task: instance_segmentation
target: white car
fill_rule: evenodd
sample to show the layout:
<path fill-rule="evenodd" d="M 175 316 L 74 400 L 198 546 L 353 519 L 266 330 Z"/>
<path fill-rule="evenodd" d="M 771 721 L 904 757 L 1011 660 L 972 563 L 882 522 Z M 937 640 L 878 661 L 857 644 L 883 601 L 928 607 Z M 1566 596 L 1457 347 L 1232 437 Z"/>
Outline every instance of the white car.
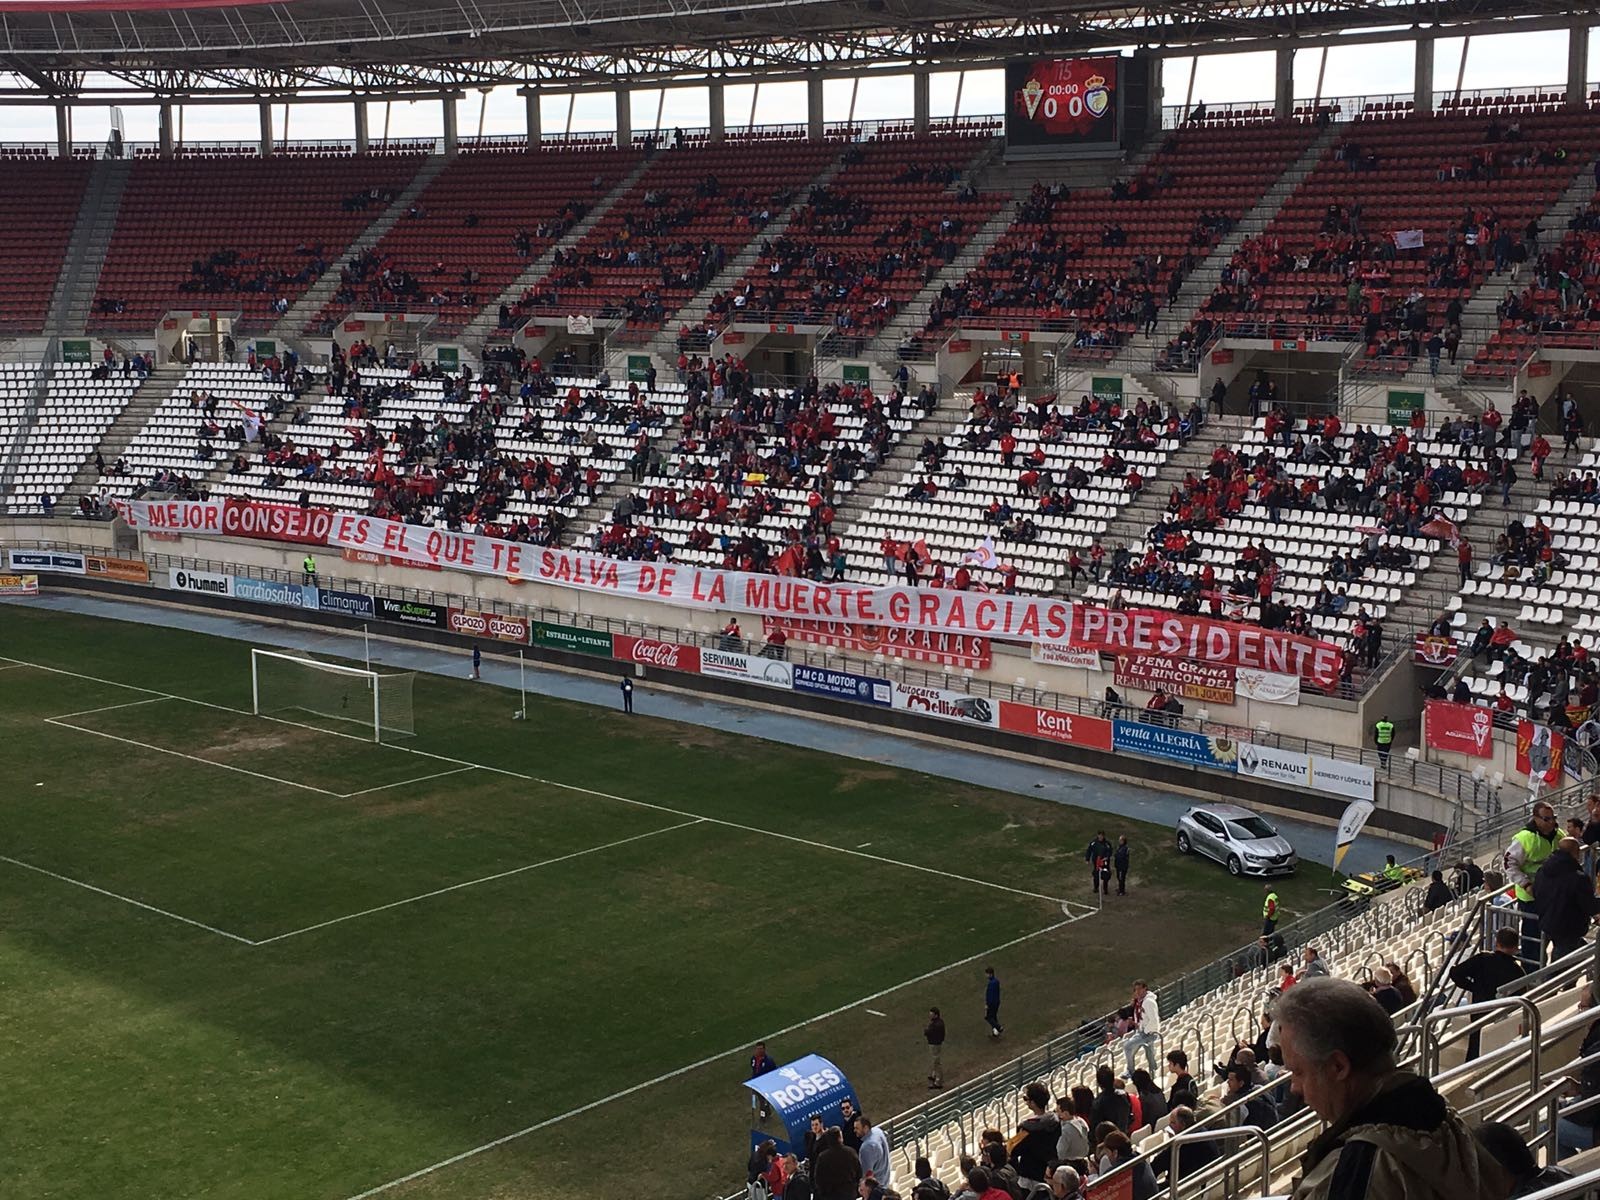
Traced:
<path fill-rule="evenodd" d="M 1217 803 L 1191 806 L 1179 820 L 1176 837 L 1177 848 L 1182 854 L 1198 853 L 1222 863 L 1234 876 L 1264 876 L 1293 874 L 1298 862 L 1296 851 L 1271 823 L 1249 809 L 1233 804 Z"/>

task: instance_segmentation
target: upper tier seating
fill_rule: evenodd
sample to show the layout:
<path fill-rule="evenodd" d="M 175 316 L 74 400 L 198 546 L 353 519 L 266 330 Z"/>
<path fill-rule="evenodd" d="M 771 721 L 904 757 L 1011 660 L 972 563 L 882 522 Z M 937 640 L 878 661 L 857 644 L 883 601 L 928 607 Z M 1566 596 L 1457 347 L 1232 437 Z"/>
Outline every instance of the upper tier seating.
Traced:
<path fill-rule="evenodd" d="M 738 320 L 832 324 L 845 335 L 872 336 L 948 262 L 1003 203 L 1000 194 L 980 194 L 960 185 L 964 171 L 984 144 L 971 139 L 925 138 L 865 143 L 846 150 L 847 165 L 826 185 L 814 189 L 780 238 L 763 242 L 762 254 L 742 281 L 710 302 L 707 324 Z"/>
<path fill-rule="evenodd" d="M 1205 308 L 1194 341 L 1201 345 L 1218 324 L 1238 335 L 1358 338 L 1367 344 L 1366 370 L 1403 374 L 1434 332 L 1444 332 L 1490 269 L 1520 256 L 1528 224 L 1543 214 L 1600 148 L 1600 128 L 1586 113 L 1554 112 L 1496 115 L 1473 111 L 1426 115 L 1370 110 L 1346 127 L 1264 233 L 1242 245 Z"/>
<path fill-rule="evenodd" d="M 1239 125 L 1204 124 L 1173 131 L 1143 170 L 1134 179 L 1118 181 L 1110 190 L 1054 194 L 1040 186 L 1019 205 L 1016 222 L 960 285 L 945 288 L 930 312 L 930 332 L 955 325 L 984 328 L 1036 328 L 1046 321 L 1068 329 L 1081 325 L 1077 348 L 1085 357 L 1107 359 L 1150 315 L 1142 304 L 1147 291 L 1154 305 L 1169 303 L 1188 270 L 1243 216 L 1318 134 L 1314 123 L 1253 122 Z"/>
<path fill-rule="evenodd" d="M 518 310 L 622 318 L 641 334 L 658 328 L 713 278 L 728 256 L 749 243 L 840 150 L 838 144 L 735 142 L 718 145 L 661 151 L 644 174 L 575 246 L 563 252 L 548 276 L 528 289 Z"/>
<path fill-rule="evenodd" d="M 292 304 L 335 259 L 411 180 L 423 161 L 420 156 L 375 156 L 308 159 L 277 157 L 134 161 L 90 317 L 90 329 L 147 333 L 170 310 L 240 311 L 245 330 L 268 328 L 275 321 L 274 301 Z"/>
<path fill-rule="evenodd" d="M 343 279 L 341 288 L 310 326 L 319 333 L 350 310 L 437 312 L 436 336 L 454 335 L 622 180 L 639 160 L 638 152 L 608 149 L 548 150 L 535 154 L 473 152 L 458 155 L 422 190 L 413 207 Z"/>
<path fill-rule="evenodd" d="M 40 363 L 0 363 L 0 464 L 8 460 L 14 445 L 26 424 L 28 411 L 41 370 Z M 24 492 L 14 491 L 5 496 L 9 510 L 38 512 L 38 492 L 30 498 Z"/>
<path fill-rule="evenodd" d="M 69 244 L 92 165 L 83 161 L 6 161 L 0 180 L 0 332 L 36 333 L 43 329 L 52 296 Z"/>
<path fill-rule="evenodd" d="M 39 512 L 41 495 L 58 502 L 80 466 L 87 459 L 143 381 L 143 375 L 114 372 L 97 379 L 96 373 L 106 370 L 87 363 L 59 363 L 50 370 L 45 399 L 33 428 L 21 448 L 17 474 L 6 500 L 9 512 Z"/>

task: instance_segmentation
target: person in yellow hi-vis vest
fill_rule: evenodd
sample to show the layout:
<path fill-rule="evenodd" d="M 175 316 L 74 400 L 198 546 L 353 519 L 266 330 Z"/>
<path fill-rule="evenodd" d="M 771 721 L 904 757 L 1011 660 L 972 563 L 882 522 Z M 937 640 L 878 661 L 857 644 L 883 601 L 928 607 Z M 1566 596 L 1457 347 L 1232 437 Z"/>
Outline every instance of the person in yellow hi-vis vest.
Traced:
<path fill-rule="evenodd" d="M 304 584 L 315 584 L 317 577 L 317 569 L 315 557 L 309 553 L 305 555 L 303 562 Z"/>
<path fill-rule="evenodd" d="M 1379 754 L 1380 764 L 1384 769 L 1388 769 L 1390 762 L 1390 752 L 1394 739 L 1396 726 L 1386 715 L 1374 723 L 1374 735 Z"/>
<path fill-rule="evenodd" d="M 1262 938 L 1268 938 L 1274 933 L 1279 917 L 1279 899 L 1274 885 L 1269 883 L 1265 885 L 1266 891 L 1262 913 L 1263 926 L 1262 931 Z"/>
<path fill-rule="evenodd" d="M 1534 903 L 1534 878 L 1539 868 L 1555 849 L 1560 836 L 1556 814 L 1552 806 L 1544 801 L 1535 804 L 1529 823 L 1513 837 L 1504 855 L 1504 861 L 1507 879 L 1513 885 L 1516 907 L 1522 915 L 1520 956 L 1531 971 L 1542 965 L 1541 941 L 1538 918 Z"/>

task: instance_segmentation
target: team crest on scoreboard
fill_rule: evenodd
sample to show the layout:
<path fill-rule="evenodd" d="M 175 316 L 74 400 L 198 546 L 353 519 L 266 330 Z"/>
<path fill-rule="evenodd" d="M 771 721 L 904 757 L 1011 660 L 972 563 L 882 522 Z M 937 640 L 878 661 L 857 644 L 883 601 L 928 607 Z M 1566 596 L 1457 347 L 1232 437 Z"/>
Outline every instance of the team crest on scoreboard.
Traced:
<path fill-rule="evenodd" d="M 1029 78 L 1022 89 L 1022 95 L 1029 120 L 1035 119 L 1044 94 L 1044 87 L 1037 78 Z"/>
<path fill-rule="evenodd" d="M 1086 109 L 1096 118 L 1103 116 L 1109 108 L 1110 93 L 1105 85 L 1106 81 L 1103 76 L 1096 74 L 1087 79 L 1083 98 Z"/>

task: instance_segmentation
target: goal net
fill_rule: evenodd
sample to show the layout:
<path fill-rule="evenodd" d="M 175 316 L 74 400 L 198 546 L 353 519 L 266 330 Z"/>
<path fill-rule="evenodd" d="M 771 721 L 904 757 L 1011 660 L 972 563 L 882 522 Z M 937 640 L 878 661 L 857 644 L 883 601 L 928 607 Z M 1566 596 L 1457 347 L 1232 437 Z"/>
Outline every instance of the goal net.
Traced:
<path fill-rule="evenodd" d="M 412 673 L 387 674 L 329 663 L 302 656 L 253 648 L 251 652 L 253 711 L 257 716 L 278 716 L 297 713 L 311 714 L 356 726 L 376 740 L 413 735 Z"/>

